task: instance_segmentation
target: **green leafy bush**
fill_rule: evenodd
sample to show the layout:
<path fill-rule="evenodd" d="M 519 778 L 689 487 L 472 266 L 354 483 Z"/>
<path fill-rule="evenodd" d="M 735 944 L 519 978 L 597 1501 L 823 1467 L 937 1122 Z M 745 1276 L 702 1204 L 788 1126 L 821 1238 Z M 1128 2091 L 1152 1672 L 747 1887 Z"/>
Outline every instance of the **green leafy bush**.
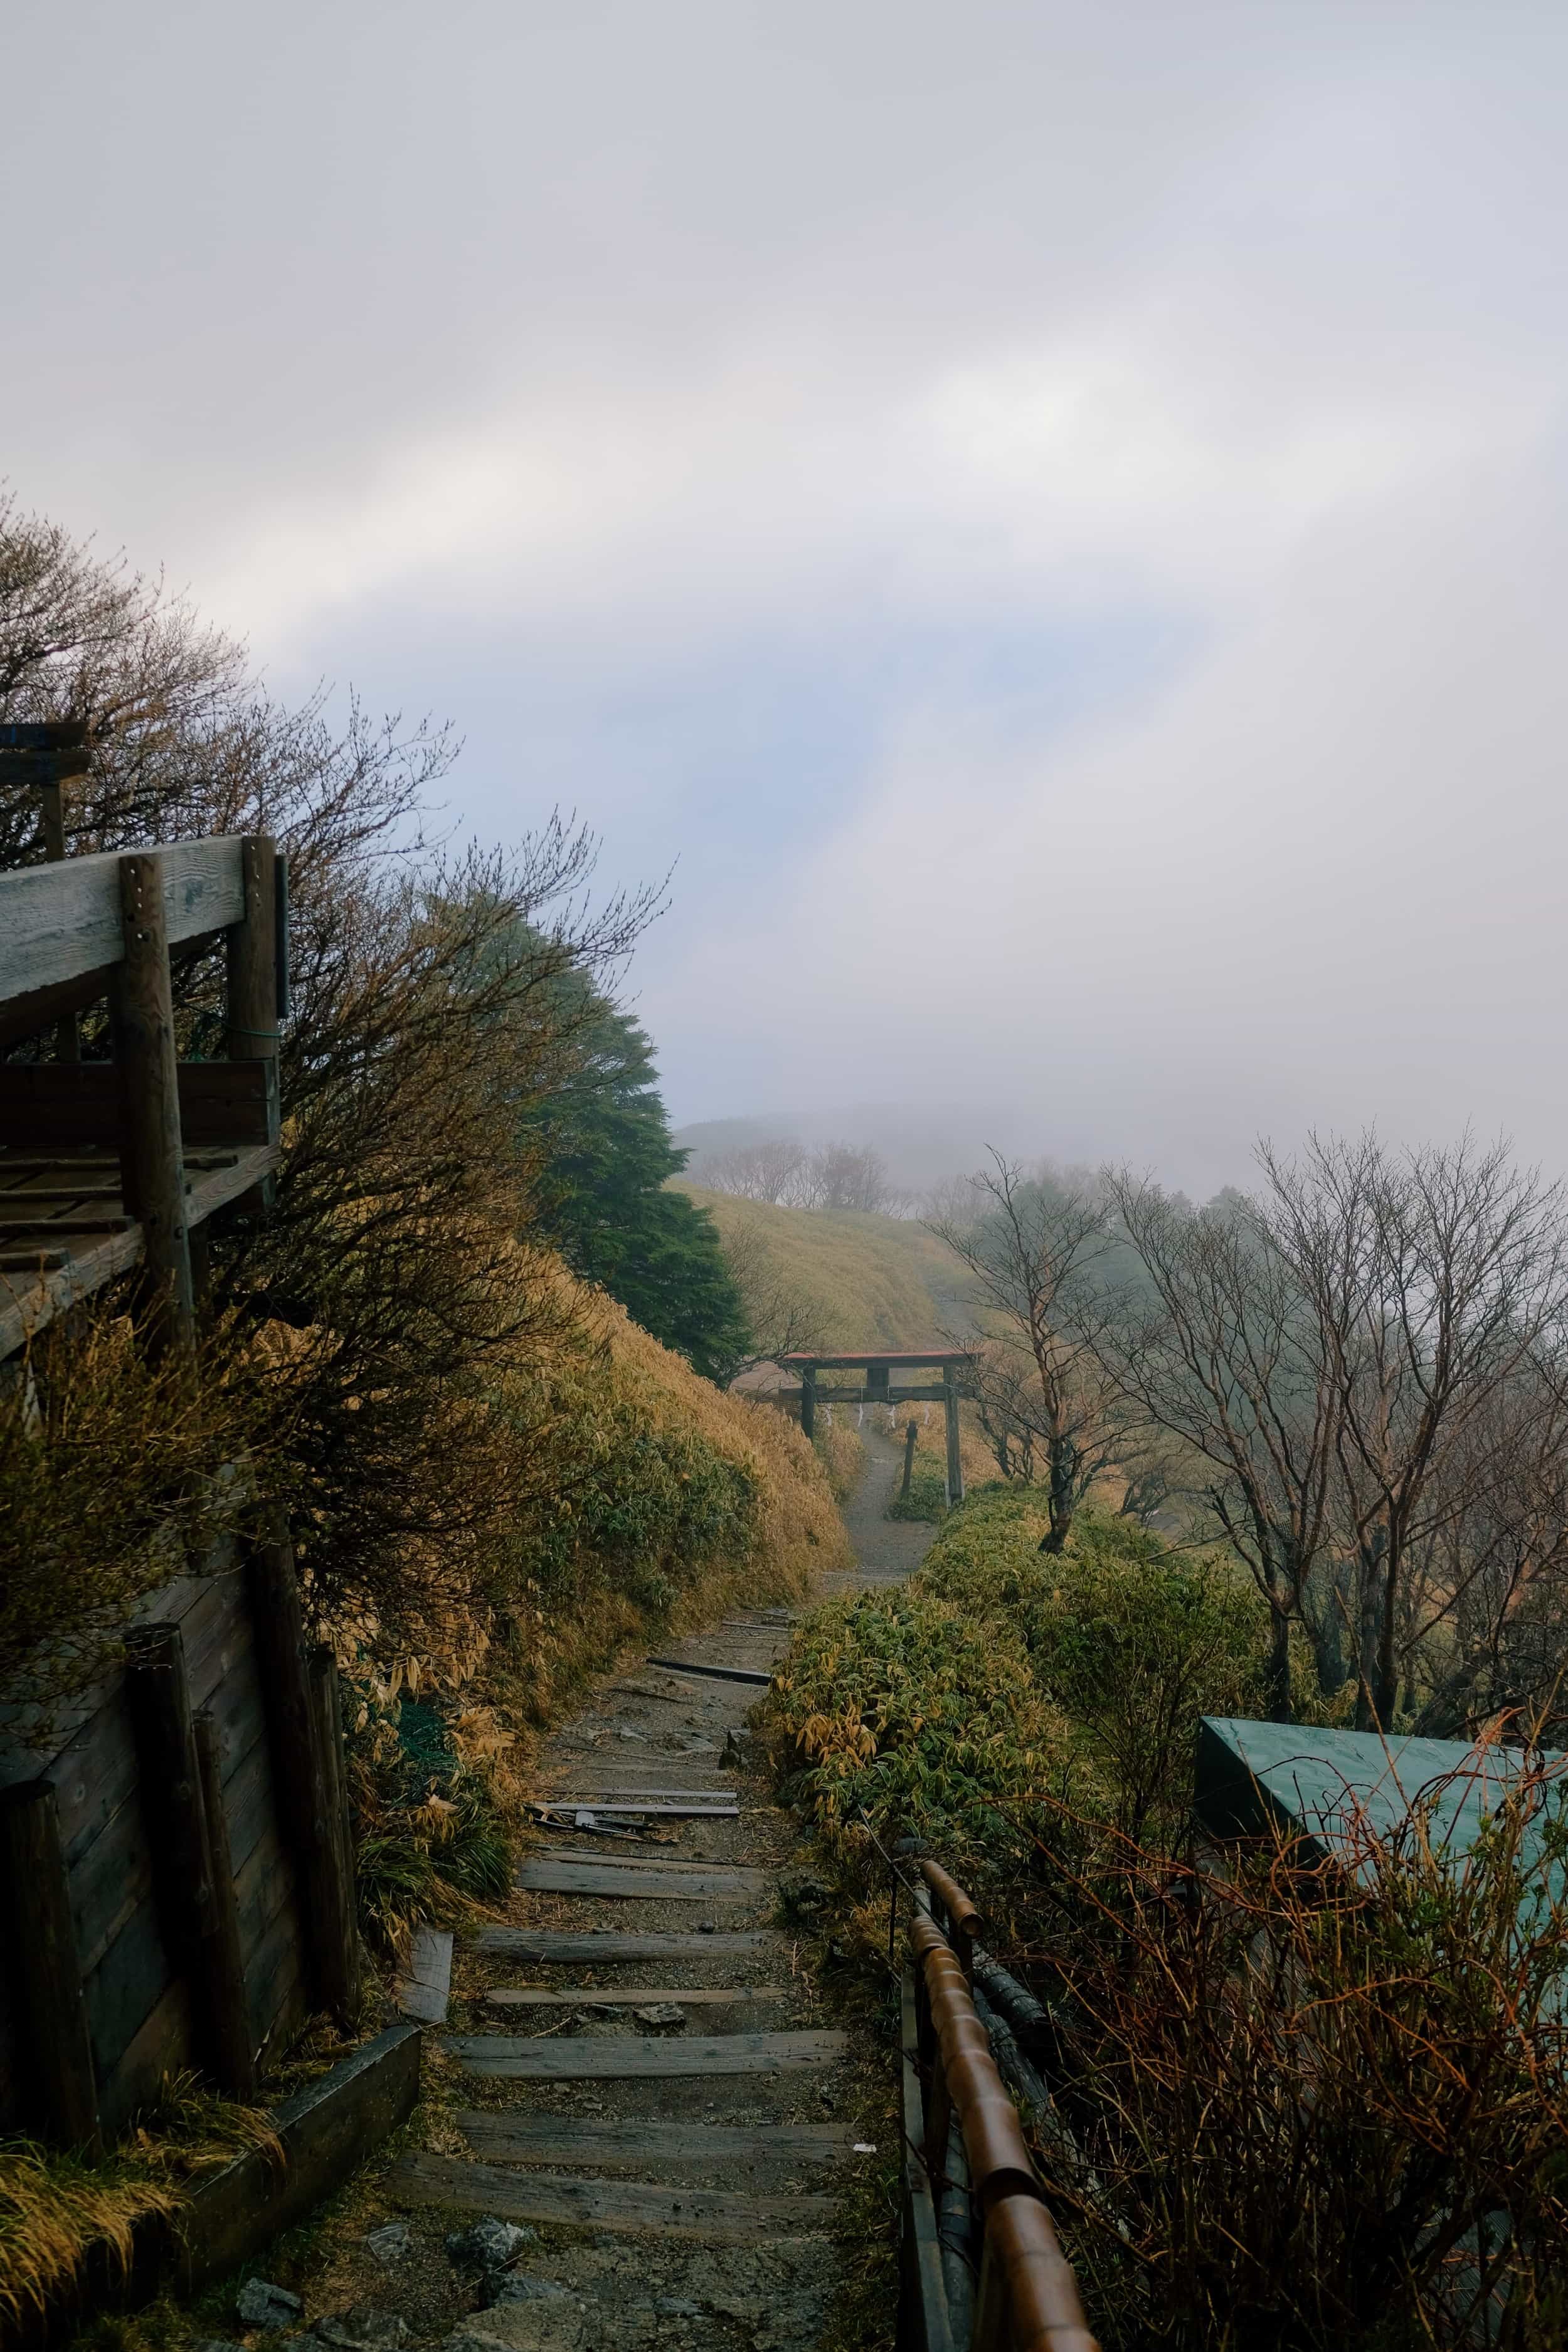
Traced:
<path fill-rule="evenodd" d="M 888 1506 L 885 1516 L 893 1520 L 939 1523 L 947 1516 L 948 1508 L 945 1474 L 942 1468 L 929 1460 L 917 1457 L 912 1468 L 909 1494 L 897 1493 Z"/>
<path fill-rule="evenodd" d="M 819 1609 L 799 1627 L 770 1706 L 791 1800 L 809 1809 L 827 1843 L 847 1853 L 869 1844 L 855 1825 L 862 1810 L 880 1836 L 911 1834 L 974 1880 L 1008 1881 L 1012 1906 L 1043 1798 L 1138 1833 L 1153 1820 L 1173 1827 L 1188 1811 L 1195 1726 L 1201 1713 L 1241 1711 L 1257 1688 L 1266 1634 L 1260 1602 L 1217 1559 L 1177 1553 L 1130 1521 L 1082 1511 L 1063 1554 L 1038 1551 L 1047 1519 L 1029 1490 L 995 1486 L 949 1514 L 921 1570 L 905 1584 Z"/>

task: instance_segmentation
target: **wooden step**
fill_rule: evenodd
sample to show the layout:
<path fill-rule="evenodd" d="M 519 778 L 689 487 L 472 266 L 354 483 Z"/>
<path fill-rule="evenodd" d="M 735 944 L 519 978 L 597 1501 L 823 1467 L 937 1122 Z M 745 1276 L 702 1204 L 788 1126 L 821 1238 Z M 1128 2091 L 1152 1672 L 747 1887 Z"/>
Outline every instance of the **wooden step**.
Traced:
<path fill-rule="evenodd" d="M 585 2036 L 448 2035 L 441 2045 L 471 2074 L 495 2079 L 546 2081 L 665 2079 L 685 2076 L 748 2074 L 834 2064 L 846 2053 L 847 2035 L 837 2031 L 789 2031 L 714 2036 Z"/>
<path fill-rule="evenodd" d="M 657 2233 L 664 2237 L 735 2243 L 826 2232 L 834 2226 L 837 2201 L 826 2196 L 763 2196 L 512 2172 L 460 2158 L 425 2154 L 405 2156 L 391 2174 L 387 2188 L 395 2202 L 438 2207 L 533 2223 L 578 2223 L 604 2230 Z"/>
<path fill-rule="evenodd" d="M 525 1861 L 544 1860 L 584 1864 L 594 1868 L 662 1874 L 669 1873 L 689 1877 L 719 1874 L 738 1878 L 754 1878 L 763 1885 L 769 1884 L 768 1874 L 717 1860 L 700 1860 L 660 1853 L 652 1856 L 646 1854 L 594 1853 L 591 1858 L 577 1848 L 547 1843 L 530 1849 L 524 1855 Z"/>
<path fill-rule="evenodd" d="M 707 2170 L 717 2165 L 771 2163 L 784 2165 L 827 2163 L 850 2153 L 850 2131 L 834 2125 L 730 2126 L 715 2125 L 678 2125 L 662 2120 L 611 2121 L 548 2115 L 459 2111 L 450 2118 L 479 2157 L 494 2161 L 561 2165 L 596 2165 L 609 2170 L 633 2170 L 646 2175 L 668 2168 Z"/>
<path fill-rule="evenodd" d="M 651 1665 L 683 1674 L 764 1687 L 771 1684 L 772 1676 L 769 1673 L 724 1665 L 650 1658 L 646 1662 Z"/>
<path fill-rule="evenodd" d="M 658 1899 L 702 1902 L 737 1898 L 759 1893 L 771 1884 L 767 1874 L 754 1870 L 687 1870 L 660 1868 L 637 1862 L 616 1863 L 596 1859 L 593 1861 L 524 1861 L 518 1872 L 516 1885 L 526 1891 L 629 1899 Z"/>
<path fill-rule="evenodd" d="M 626 1988 L 609 1989 L 595 1986 L 553 1990 L 534 1987 L 493 1989 L 483 1994 L 485 2003 L 505 2009 L 571 2010 L 595 2005 L 634 2007 L 662 2003 L 705 2006 L 785 2000 L 791 1997 L 788 1987 L 669 1988 L 653 1989 Z"/>
<path fill-rule="evenodd" d="M 586 1812 L 600 1820 L 616 1819 L 646 1820 L 651 1818 L 676 1819 L 738 1819 L 739 1806 L 734 1802 L 705 1802 L 689 1799 L 682 1801 L 618 1800 L 612 1802 L 582 1796 L 567 1798 L 527 1800 L 530 1811 L 540 1814 L 564 1815 Z"/>
<path fill-rule="evenodd" d="M 718 1932 L 710 1936 L 696 1933 L 604 1933 L 518 1928 L 500 1926 L 479 1929 L 474 1948 L 481 1954 L 552 1965 L 588 1965 L 658 1962 L 668 1959 L 725 1959 L 778 1949 L 778 1935 L 766 1930 Z"/>

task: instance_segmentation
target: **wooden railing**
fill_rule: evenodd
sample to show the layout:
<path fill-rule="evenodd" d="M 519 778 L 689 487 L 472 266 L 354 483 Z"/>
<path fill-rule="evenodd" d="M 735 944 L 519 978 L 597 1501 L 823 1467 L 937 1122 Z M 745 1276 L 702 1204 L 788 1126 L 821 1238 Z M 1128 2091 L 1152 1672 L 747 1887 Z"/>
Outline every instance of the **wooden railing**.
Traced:
<path fill-rule="evenodd" d="M 67 1305 L 138 1265 L 147 1339 L 153 1349 L 194 1346 L 195 1305 L 190 1233 L 220 1205 L 263 1206 L 279 1138 L 277 1060 L 280 1018 L 287 1003 L 287 870 L 269 838 L 256 835 L 178 842 L 139 852 L 65 857 L 0 876 L 0 1046 L 53 1031 L 53 1059 L 0 1065 L 0 1359 L 14 1350 Z M 226 1060 L 181 1064 L 174 1038 L 171 953 L 221 943 L 226 956 Z M 110 1003 L 113 1061 L 81 1062 L 77 1050 L 76 1016 L 105 995 Z"/>
<path fill-rule="evenodd" d="M 976 2009 L 973 1988 L 981 1916 L 972 1900 L 941 1866 L 928 1860 L 918 1864 L 922 1883 L 909 1926 L 911 1961 L 903 1979 L 904 2222 L 899 2352 L 1097 2352 L 1070 2268 L 1061 2251 L 988 2031 Z M 1015 1988 L 1023 2007 L 1034 2008 L 1023 1988 Z M 1006 1975 L 991 1963 L 991 1981 Z"/>

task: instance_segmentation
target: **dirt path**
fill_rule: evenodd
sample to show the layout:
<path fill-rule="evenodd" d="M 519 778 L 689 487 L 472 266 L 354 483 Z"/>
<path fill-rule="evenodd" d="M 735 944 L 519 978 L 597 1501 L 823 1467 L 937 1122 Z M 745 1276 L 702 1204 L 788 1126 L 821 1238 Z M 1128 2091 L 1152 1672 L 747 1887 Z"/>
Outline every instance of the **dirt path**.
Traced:
<path fill-rule="evenodd" d="M 310 2294 L 310 2318 L 338 2352 L 389 2352 L 420 2340 L 458 2352 L 808 2352 L 818 2342 L 839 2274 L 834 2224 L 857 2172 L 872 2164 L 886 2096 L 867 2058 L 825 2020 L 799 1952 L 822 1893 L 801 1869 L 794 1820 L 773 1806 L 744 1726 L 763 1685 L 711 1671 L 764 1677 L 789 1636 L 784 1615 L 759 1610 L 721 1622 L 660 1654 L 707 1673 L 642 1665 L 605 1681 L 586 1710 L 553 1737 L 535 1775 L 540 1794 L 584 1799 L 633 1793 L 670 1805 L 739 1801 L 728 1819 L 647 1815 L 641 1837 L 592 1835 L 585 1823 L 542 1836 L 523 1859 L 507 1927 L 486 1930 L 461 1956 L 446 2033 L 431 2035 L 426 2064 L 436 2123 L 426 2150 L 400 2158 L 374 2182 L 375 2206 L 344 2218 Z M 894 1581 L 919 1563 L 933 1530 L 880 1517 L 901 1454 L 881 1433 L 867 1430 L 868 1471 L 846 1514 L 862 1568 L 833 1583 Z M 314 2314 L 347 2312 L 335 2332 Z"/>
<path fill-rule="evenodd" d="M 929 1523 L 888 1520 L 883 1515 L 902 1475 L 903 1439 L 888 1434 L 879 1410 L 868 1410 L 858 1433 L 867 1454 L 866 1470 L 842 1510 L 857 1559 L 857 1570 L 827 1578 L 828 1591 L 901 1580 L 920 1565 L 935 1537 L 936 1528 Z"/>

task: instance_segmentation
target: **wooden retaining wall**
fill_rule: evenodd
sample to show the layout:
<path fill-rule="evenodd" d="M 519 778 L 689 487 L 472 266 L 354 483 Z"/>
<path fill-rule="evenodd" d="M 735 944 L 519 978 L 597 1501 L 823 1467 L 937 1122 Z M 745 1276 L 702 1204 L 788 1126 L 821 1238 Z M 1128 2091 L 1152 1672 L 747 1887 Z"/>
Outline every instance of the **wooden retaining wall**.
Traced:
<path fill-rule="evenodd" d="M 231 1545 L 199 1574 L 184 1576 L 146 1598 L 127 1630 L 178 1627 L 178 1644 L 161 1633 L 163 1654 L 182 1657 L 189 1715 L 210 1720 L 223 1821 L 208 1819 L 197 1775 L 163 1772 L 149 1786 L 145 1720 L 139 1725 L 131 1675 L 122 1668 L 57 1715 L 49 1738 L 31 1744 L 26 1721 L 13 1709 L 0 1729 L 0 1792 L 51 1788 L 69 1918 L 63 1973 L 78 1972 L 90 2051 L 90 2085 L 103 2137 L 111 2139 L 157 2092 L 164 2074 L 189 2066 L 213 2079 L 213 2010 L 223 1979 L 216 1930 L 194 1940 L 176 1932 L 180 1906 L 205 1856 L 213 1881 L 209 1906 L 229 1927 L 231 2033 L 264 2068 L 314 2005 L 352 2006 L 353 1988 L 323 1949 L 323 1933 L 342 1942 L 342 1919 L 322 1921 L 321 1882 L 327 1876 L 339 1911 L 346 1901 L 347 1826 L 332 1811 L 343 1780 L 314 1758 L 304 1785 L 317 1797 L 310 1820 L 301 1820 L 300 1759 L 279 1751 L 298 1740 L 301 1711 L 310 1706 L 310 1669 L 295 1637 L 258 1643 L 255 1609 L 269 1605 L 267 1589 Z M 40 1985 L 29 1928 L 47 1872 L 0 1843 L 6 1967 L 0 1973 L 0 2134 L 24 2131 L 68 2141 L 83 2136 L 63 2127 L 42 2055 L 68 2064 L 70 2053 L 39 2052 L 39 2010 L 46 2011 L 45 2040 L 70 2041 L 68 2012 L 55 2016 L 50 1983 Z M 178 1861 L 181 1808 L 205 1841 L 191 1869 Z M 290 1656 L 299 1674 L 292 1728 L 288 1707 Z M 232 1980 L 235 1927 L 243 1990 Z"/>

